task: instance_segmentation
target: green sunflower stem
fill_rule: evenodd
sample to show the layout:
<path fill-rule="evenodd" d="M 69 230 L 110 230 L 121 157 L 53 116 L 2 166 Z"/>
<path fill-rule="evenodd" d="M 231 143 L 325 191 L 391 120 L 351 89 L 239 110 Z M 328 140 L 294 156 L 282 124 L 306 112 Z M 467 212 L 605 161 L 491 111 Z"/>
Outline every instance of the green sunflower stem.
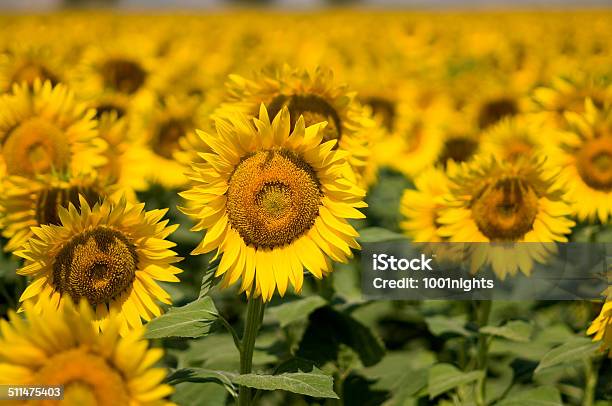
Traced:
<path fill-rule="evenodd" d="M 255 297 L 252 291 L 248 299 L 246 319 L 243 336 L 241 341 L 240 352 L 240 374 L 249 374 L 252 370 L 252 361 L 256 337 L 263 319 L 264 308 L 264 304 L 261 297 Z M 252 404 L 252 390 L 245 386 L 240 386 L 238 402 L 239 406 L 247 406 Z"/>
<path fill-rule="evenodd" d="M 488 355 L 489 343 L 489 337 L 485 334 L 479 332 L 478 340 L 477 355 L 476 366 L 477 364 L 477 369 L 483 371 L 483 377 L 478 381 L 476 393 L 476 403 L 479 405 L 486 405 L 486 379 Z M 492 303 L 490 300 L 484 300 L 479 302 L 478 311 L 478 327 L 480 328 L 484 327 L 488 324 L 491 311 Z"/>

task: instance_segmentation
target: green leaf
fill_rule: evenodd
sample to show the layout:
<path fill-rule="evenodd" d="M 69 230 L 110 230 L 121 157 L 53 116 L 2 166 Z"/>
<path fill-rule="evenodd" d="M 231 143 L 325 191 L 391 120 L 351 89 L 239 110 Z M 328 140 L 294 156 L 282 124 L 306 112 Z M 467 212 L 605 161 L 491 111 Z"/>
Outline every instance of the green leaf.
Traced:
<path fill-rule="evenodd" d="M 333 389 L 333 378 L 323 373 L 319 370 L 315 368 L 313 372 L 307 373 L 303 372 L 289 373 L 285 373 L 278 375 L 240 374 L 233 374 L 232 381 L 236 384 L 263 390 L 282 390 L 314 397 L 339 399 Z"/>
<path fill-rule="evenodd" d="M 350 348 L 358 355 L 361 362 L 364 366 L 370 366 L 379 362 L 384 355 L 385 349 L 382 342 L 371 329 L 358 321 L 349 314 L 337 311 L 329 306 L 325 306 L 316 310 L 310 315 L 308 326 L 302 337 L 296 355 L 300 357 L 314 361 L 317 365 L 322 365 L 330 361 L 337 361 L 340 354 L 340 350 L 343 345 Z"/>
<path fill-rule="evenodd" d="M 506 323 L 505 325 L 497 327 L 491 326 L 486 326 L 480 329 L 482 333 L 505 338 L 512 341 L 519 342 L 529 342 L 533 329 L 533 324 L 518 320 L 514 320 Z"/>
<path fill-rule="evenodd" d="M 471 335 L 469 331 L 464 327 L 465 321 L 464 319 L 453 317 L 455 318 L 451 318 L 437 315 L 436 316 L 428 317 L 425 320 L 429 329 L 434 336 L 439 336 L 443 334 L 450 333 L 458 334 L 466 337 Z"/>
<path fill-rule="evenodd" d="M 216 309 L 212 300 L 210 297 L 204 297 L 188 304 L 182 307 L 176 307 L 170 308 L 168 312 L 153 320 L 146 325 L 147 329 L 145 337 L 149 339 L 171 337 L 183 337 L 194 338 L 203 336 L 209 333 L 216 319 Z"/>
<path fill-rule="evenodd" d="M 231 374 L 224 371 L 220 371 L 201 368 L 185 368 L 172 371 L 166 379 L 166 384 L 175 385 L 186 382 L 199 383 L 214 383 L 222 385 L 233 397 L 237 396 L 236 389 L 233 384 L 231 378 L 235 374 Z"/>
<path fill-rule="evenodd" d="M 442 364 L 444 363 L 435 365 L 429 370 L 428 385 L 428 392 L 430 399 L 434 398 L 439 395 L 457 387 L 480 379 L 484 376 L 483 371 L 478 370 L 469 372 L 463 372 L 451 364 Z"/>
<path fill-rule="evenodd" d="M 378 227 L 371 227 L 360 230 L 360 235 L 357 239 L 362 243 L 371 243 L 400 240 L 407 238 L 399 233 L 396 233 L 387 229 Z"/>
<path fill-rule="evenodd" d="M 184 382 L 175 386 L 175 392 L 172 397 L 171 400 L 178 405 L 185 406 L 199 406 L 203 405 L 210 406 L 225 406 L 227 403 L 227 391 L 222 386 L 212 383 L 200 383 Z"/>
<path fill-rule="evenodd" d="M 325 305 L 326 301 L 319 296 L 308 296 L 297 300 L 286 302 L 278 306 L 269 309 L 269 313 L 277 318 L 282 328 L 296 321 L 305 319 L 315 310 Z"/>
<path fill-rule="evenodd" d="M 216 268 L 210 269 L 206 271 L 202 279 L 200 287 L 200 291 L 198 297 L 200 299 L 201 299 L 208 295 L 210 291 L 217 283 L 220 279 L 215 277 Z"/>
<path fill-rule="evenodd" d="M 601 344 L 592 342 L 591 340 L 585 337 L 576 337 L 568 342 L 554 348 L 545 354 L 535 371 L 536 374 L 547 368 L 566 363 L 590 357 L 594 353 Z"/>
<path fill-rule="evenodd" d="M 559 391 L 555 387 L 549 386 L 543 386 L 533 389 L 526 390 L 509 395 L 504 399 L 494 405 L 496 406 L 558 406 L 563 404 Z"/>

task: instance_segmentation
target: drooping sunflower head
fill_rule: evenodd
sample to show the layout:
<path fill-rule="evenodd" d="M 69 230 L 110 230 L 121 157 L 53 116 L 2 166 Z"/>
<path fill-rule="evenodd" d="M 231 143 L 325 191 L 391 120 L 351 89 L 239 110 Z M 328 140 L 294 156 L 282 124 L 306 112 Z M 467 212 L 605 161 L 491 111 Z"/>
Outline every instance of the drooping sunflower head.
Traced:
<path fill-rule="evenodd" d="M 73 93 L 61 84 L 54 87 L 48 81 L 43 84 L 36 79 L 32 89 L 25 85 L 14 85 L 12 93 L 0 97 L 0 142 L 2 142 L 2 163 L 7 174 L 31 178 L 52 173 L 64 173 L 69 172 L 74 174 L 89 173 L 104 163 L 103 152 L 106 146 L 103 140 L 97 139 L 96 123 L 93 110 L 85 110 L 84 105 L 75 102 Z"/>
<path fill-rule="evenodd" d="M 575 215 L 582 221 L 587 220 L 592 221 L 598 218 L 603 224 L 607 223 L 612 211 L 612 103 L 598 108 L 589 98 L 585 103 L 584 114 L 569 112 L 565 115 L 568 125 L 568 130 L 559 133 L 557 144 L 548 151 L 553 163 L 562 168 L 561 177 L 567 187 L 569 199 L 574 202 L 573 207 Z"/>
<path fill-rule="evenodd" d="M 526 273 L 530 272 L 534 259 L 542 260 L 547 252 L 552 251 L 555 242 L 566 242 L 574 222 L 567 218 L 571 211 L 570 206 L 565 201 L 555 172 L 545 166 L 543 160 L 527 159 L 515 161 L 500 161 L 488 156 L 478 156 L 472 163 L 459 165 L 451 164 L 448 168 L 449 177 L 451 182 L 448 207 L 444 208 L 438 218 L 440 224 L 439 235 L 453 242 L 476 243 L 495 243 L 491 244 L 474 244 L 475 250 L 479 252 L 472 258 L 472 268 L 476 270 L 486 263 L 493 262 L 495 272 L 502 277 L 519 269 Z M 512 256 L 504 250 L 517 250 L 516 255 Z"/>
<path fill-rule="evenodd" d="M 149 349 L 146 340 L 142 339 L 143 329 L 133 330 L 123 338 L 119 334 L 123 320 L 113 313 L 108 318 L 104 332 L 100 332 L 92 323 L 96 317 L 86 302 L 82 301 L 79 306 L 74 306 L 69 299 L 58 305 L 45 300 L 39 312 L 30 304 L 25 305 L 25 319 L 14 313 L 9 314 L 8 320 L 0 320 L 0 383 L 15 385 L 39 385 L 64 386 L 64 404 L 73 405 L 93 404 L 106 405 L 134 404 L 153 405 L 169 404 L 164 398 L 173 392 L 172 387 L 162 382 L 166 374 L 165 369 L 152 367 L 163 355 L 162 349 Z"/>
<path fill-rule="evenodd" d="M 335 140 L 322 142 L 321 123 L 306 128 L 303 116 L 292 126 L 288 107 L 283 107 L 271 123 L 267 111 L 262 103 L 259 119 L 250 120 L 242 114 L 233 114 L 216 122 L 217 134 L 198 133 L 211 152 L 201 154 L 205 162 L 194 166 L 190 177 L 195 184 L 191 189 L 181 194 L 189 203 L 189 207 L 181 209 L 197 221 L 194 231 L 207 229 L 205 236 L 193 254 L 205 253 L 215 249 L 223 255 L 217 272 L 226 287 L 242 277 L 241 290 L 259 295 L 269 301 L 277 288 L 282 296 L 290 282 L 299 293 L 303 280 L 303 267 L 318 278 L 331 271 L 329 259 L 342 262 L 352 255 L 351 248 L 359 248 L 355 240 L 357 233 L 346 219 L 364 217 L 356 208 L 365 206 L 361 200 L 365 193 L 356 187 L 345 160 L 347 155 L 344 151 L 334 149 Z"/>
<path fill-rule="evenodd" d="M 251 81 L 237 75 L 231 75 L 228 85 L 228 102 L 224 104 L 221 110 L 237 111 L 256 117 L 260 103 L 264 103 L 271 117 L 276 116 L 282 108 L 287 108 L 290 114 L 292 128 L 300 116 L 304 118 L 305 124 L 309 126 L 325 121 L 327 125 L 322 131 L 322 141 L 337 140 L 336 147 L 349 152 L 349 163 L 358 174 L 362 172 L 369 157 L 369 135 L 374 124 L 367 111 L 356 99 L 354 93 L 349 91 L 345 85 L 336 85 L 331 70 L 319 68 L 312 72 L 305 70 L 294 70 L 285 65 L 282 69 L 271 72 L 264 71 Z"/>
<path fill-rule="evenodd" d="M 166 210 L 143 211 L 143 204 L 130 205 L 123 199 L 116 204 L 107 199 L 92 206 L 82 194 L 79 199 L 80 211 L 71 203 L 68 209 L 58 208 L 61 225 L 43 225 L 32 229 L 34 236 L 16 254 L 28 260 L 18 273 L 32 277 L 32 282 L 21 296 L 21 301 L 33 301 L 37 309 L 43 300 L 49 299 L 57 305 L 69 298 L 75 301 L 85 299 L 95 311 L 98 325 L 104 328 L 110 310 L 115 310 L 123 320 L 121 327 L 122 334 L 131 329 L 142 325 L 141 319 L 149 320 L 162 312 L 155 300 L 170 303 L 169 295 L 155 281 L 177 282 L 176 274 L 181 271 L 173 265 L 181 259 L 170 249 L 174 244 L 164 239 L 177 227 L 166 227 L 167 221 L 160 221 Z"/>
<path fill-rule="evenodd" d="M 4 249 L 11 252 L 20 248 L 32 235 L 31 227 L 46 225 L 60 225 L 59 207 L 68 208 L 70 203 L 79 208 L 80 204 L 79 196 L 83 196 L 91 207 L 106 196 L 110 196 L 117 187 L 110 184 L 104 179 L 90 176 L 66 177 L 51 176 L 34 180 L 16 176 L 8 176 L 3 183 L 3 193 L 0 197 L 0 224 L 2 228 L 2 235 L 9 240 Z"/>

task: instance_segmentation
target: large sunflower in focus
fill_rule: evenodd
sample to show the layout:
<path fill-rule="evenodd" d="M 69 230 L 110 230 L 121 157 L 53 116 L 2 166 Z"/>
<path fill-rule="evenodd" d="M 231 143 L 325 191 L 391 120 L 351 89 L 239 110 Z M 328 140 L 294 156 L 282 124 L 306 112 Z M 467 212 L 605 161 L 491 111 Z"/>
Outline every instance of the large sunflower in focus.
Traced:
<path fill-rule="evenodd" d="M 545 168 L 541 160 L 498 161 L 492 157 L 482 156 L 462 165 L 450 164 L 448 168 L 451 194 L 447 197 L 448 207 L 444 208 L 438 218 L 440 224 L 439 235 L 446 238 L 451 242 L 471 243 L 471 270 L 475 271 L 488 264 L 492 264 L 494 272 L 502 278 L 519 270 L 528 275 L 535 260 L 542 263 L 555 248 L 555 242 L 566 242 L 574 222 L 566 217 L 572 212 L 570 206 L 564 201 L 555 174 Z"/>
<path fill-rule="evenodd" d="M 366 205 L 361 201 L 365 193 L 347 178 L 346 152 L 334 149 L 337 140 L 323 140 L 325 133 L 321 124 L 306 127 L 303 116 L 292 122 L 288 107 L 283 107 L 271 124 L 266 109 L 262 103 L 258 119 L 251 120 L 241 114 L 234 114 L 225 119 L 217 119 L 217 136 L 200 132 L 200 136 L 213 152 L 204 154 L 205 163 L 193 166 L 194 173 L 190 177 L 196 184 L 181 195 L 191 203 L 189 208 L 183 208 L 184 212 L 198 221 L 193 230 L 207 230 L 205 237 L 192 253 L 199 254 L 215 250 L 223 254 L 216 276 L 223 276 L 223 286 L 229 286 L 242 277 L 241 291 L 253 292 L 268 302 L 276 290 L 283 296 L 290 282 L 297 293 L 302 288 L 304 267 L 316 277 L 321 278 L 332 270 L 328 257 L 335 261 L 344 262 L 352 255 L 351 248 L 360 248 L 355 239 L 358 234 L 348 222 L 348 218 L 364 218 L 357 208 Z"/>
<path fill-rule="evenodd" d="M 337 140 L 337 147 L 349 153 L 348 162 L 353 168 L 356 174 L 363 174 L 370 152 L 368 147 L 370 132 L 374 123 L 362 106 L 356 101 L 354 93 L 349 91 L 346 86 L 336 85 L 331 70 L 319 68 L 312 72 L 304 70 L 292 70 L 287 65 L 275 73 L 263 73 L 253 79 L 249 80 L 237 75 L 231 75 L 228 87 L 228 102 L 224 104 L 222 110 L 238 111 L 251 116 L 256 116 L 261 102 L 265 105 L 272 118 L 284 107 L 288 108 L 294 126 L 299 116 L 303 117 L 307 126 L 325 121 L 329 124 L 322 130 L 322 141 Z"/>
<path fill-rule="evenodd" d="M 2 145 L 1 173 L 31 178 L 41 175 L 46 175 L 53 172 L 78 174 L 89 173 L 106 161 L 102 154 L 105 147 L 104 141 L 97 138 L 96 123 L 93 110 L 88 110 L 81 104 L 75 102 L 73 93 L 61 84 L 53 87 L 49 81 L 42 83 L 37 79 L 31 89 L 26 84 L 13 86 L 13 92 L 0 97 L 0 141 Z"/>
<path fill-rule="evenodd" d="M 126 405 L 159 405 L 170 404 L 165 398 L 173 392 L 172 387 L 162 382 L 167 373 L 165 369 L 152 366 L 163 357 L 163 349 L 149 349 L 146 340 L 142 339 L 143 329 L 134 330 L 124 337 L 119 336 L 122 320 L 113 315 L 108 319 L 106 330 L 102 333 L 91 324 L 95 316 L 84 301 L 80 306 L 73 306 L 70 300 L 59 306 L 45 302 L 42 315 L 35 312 L 30 304 L 26 304 L 25 319 L 14 313 L 9 313 L 8 320 L 0 320 L 0 384 L 6 385 L 53 386 L 63 385 L 64 395 L 62 405 L 99 405 L 103 406 Z M 26 404 L 48 404 L 44 401 L 32 401 Z"/>
<path fill-rule="evenodd" d="M 597 218 L 603 223 L 607 223 L 612 213 L 612 104 L 599 108 L 595 106 L 591 100 L 586 101 L 583 115 L 569 112 L 565 115 L 569 130 L 560 133 L 557 144 L 549 152 L 552 163 L 562 168 L 560 177 L 566 186 L 569 200 L 573 202 L 574 213 L 580 221 L 588 220 L 592 221 Z"/>
<path fill-rule="evenodd" d="M 50 299 L 55 306 L 69 298 L 76 300 L 86 299 L 95 310 L 96 320 L 100 328 L 105 329 L 109 311 L 116 311 L 122 320 L 121 333 L 142 325 L 141 319 L 149 320 L 162 314 L 156 300 L 170 305 L 170 297 L 155 281 L 178 282 L 176 275 L 182 271 L 172 265 L 180 260 L 170 248 L 176 245 L 165 238 L 178 227 L 167 225 L 167 220 L 160 221 L 167 210 L 155 210 L 143 212 L 144 204 L 130 205 L 123 199 L 117 205 L 108 200 L 91 207 L 82 195 L 79 202 L 80 212 L 70 203 L 69 209 L 57 208 L 61 225 L 45 225 L 31 229 L 34 235 L 16 254 L 26 259 L 25 265 L 18 270 L 18 274 L 31 277 L 32 281 L 20 298 L 21 301 L 34 301 L 36 310 L 40 308 L 42 301 Z"/>

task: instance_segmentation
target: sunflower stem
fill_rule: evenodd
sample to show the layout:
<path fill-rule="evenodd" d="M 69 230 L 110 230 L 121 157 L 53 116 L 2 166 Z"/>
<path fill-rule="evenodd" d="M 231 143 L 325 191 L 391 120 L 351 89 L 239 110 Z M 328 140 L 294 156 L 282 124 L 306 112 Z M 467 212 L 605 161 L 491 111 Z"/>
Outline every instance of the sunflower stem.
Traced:
<path fill-rule="evenodd" d="M 486 405 L 486 382 L 487 366 L 489 343 L 489 337 L 485 334 L 479 331 L 478 340 L 478 348 L 476 364 L 478 370 L 483 371 L 483 377 L 477 382 L 476 401 L 477 405 Z M 491 311 L 492 303 L 490 300 L 484 300 L 479 303 L 478 326 L 480 330 L 488 324 Z"/>
<path fill-rule="evenodd" d="M 598 381 L 599 363 L 599 359 L 594 359 L 590 358 L 585 361 L 585 388 L 582 403 L 583 406 L 593 406 L 595 398 L 595 393 Z"/>
<path fill-rule="evenodd" d="M 254 297 L 254 292 L 252 291 L 248 298 L 247 311 L 245 325 L 240 347 L 240 374 L 249 374 L 252 369 L 252 361 L 256 337 L 263 318 L 264 304 L 261 297 Z M 245 386 L 240 386 L 238 404 L 241 406 L 246 406 L 251 405 L 252 395 L 251 389 Z"/>

